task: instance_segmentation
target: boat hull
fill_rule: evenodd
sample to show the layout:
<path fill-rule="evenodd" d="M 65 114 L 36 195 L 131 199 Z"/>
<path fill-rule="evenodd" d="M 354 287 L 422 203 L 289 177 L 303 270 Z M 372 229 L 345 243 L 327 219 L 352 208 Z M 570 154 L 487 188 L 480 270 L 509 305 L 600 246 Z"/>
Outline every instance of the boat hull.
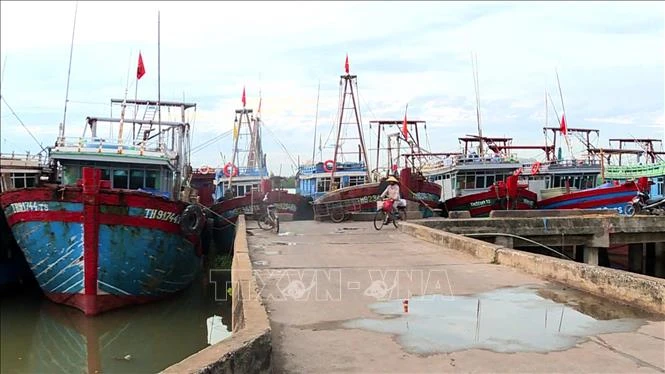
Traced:
<path fill-rule="evenodd" d="M 597 187 L 597 188 L 576 191 L 539 201 L 538 206 L 541 209 L 614 209 L 623 215 L 626 206 L 636 196 L 639 189 L 635 182 L 630 181 L 622 184 Z"/>
<path fill-rule="evenodd" d="M 537 203 L 537 194 L 524 188 L 518 189 L 516 196 L 510 199 L 505 189 L 497 188 L 497 189 L 449 199 L 444 202 L 445 208 L 449 211 L 469 211 L 472 218 L 481 217 L 488 217 L 492 210 L 529 210 L 534 208 Z"/>
<path fill-rule="evenodd" d="M 378 207 L 376 203 L 387 186 L 387 182 L 374 182 L 344 188 L 327 193 L 313 202 L 316 219 L 325 220 L 333 214 L 333 210 L 341 208 L 346 213 L 376 211 Z M 403 168 L 400 173 L 400 194 L 403 199 L 407 200 L 407 204 L 414 204 L 419 207 L 423 217 L 431 216 L 434 208 L 438 208 L 441 188 L 438 184 L 426 181 L 423 176 L 412 174 L 410 168 Z"/>
<path fill-rule="evenodd" d="M 106 188 L 90 188 L 84 181 L 83 186 L 46 186 L 8 192 L 0 195 L 0 202 L 17 243 L 21 249 L 39 285 L 48 298 L 55 302 L 72 306 L 81 310 L 87 315 L 93 315 L 132 304 L 145 303 L 166 297 L 189 286 L 200 268 L 201 260 L 200 240 L 194 234 L 186 235 L 181 230 L 179 221 L 186 204 L 141 192 Z"/>
<path fill-rule="evenodd" d="M 283 190 L 273 190 L 268 193 L 267 201 L 263 201 L 265 194 L 258 193 L 254 193 L 222 201 L 214 204 L 209 208 L 214 219 L 214 239 L 218 250 L 226 250 L 230 251 L 233 243 L 235 231 L 235 223 L 239 215 L 244 214 L 250 216 L 256 216 L 264 212 L 260 211 L 265 204 L 274 205 L 278 214 L 287 214 L 292 216 L 294 220 L 311 219 L 312 214 L 312 210 L 308 200 L 304 196 L 289 193 Z"/>

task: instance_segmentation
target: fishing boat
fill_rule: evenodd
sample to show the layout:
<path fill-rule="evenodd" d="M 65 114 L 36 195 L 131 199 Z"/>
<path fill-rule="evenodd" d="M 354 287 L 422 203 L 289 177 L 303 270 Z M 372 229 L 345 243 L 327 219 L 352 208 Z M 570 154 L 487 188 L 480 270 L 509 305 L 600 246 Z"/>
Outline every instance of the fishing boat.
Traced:
<path fill-rule="evenodd" d="M 235 229 L 234 225 L 239 215 L 244 214 L 250 217 L 258 217 L 265 209 L 265 205 L 275 205 L 278 214 L 282 219 L 295 220 L 307 218 L 309 209 L 308 201 L 305 197 L 289 192 L 281 187 L 281 176 L 270 176 L 267 166 L 267 155 L 263 152 L 262 137 L 262 122 L 259 103 L 259 111 L 255 114 L 252 108 L 246 108 L 246 97 L 243 89 L 242 102 L 244 108 L 235 110 L 235 115 L 233 135 L 233 150 L 231 160 L 222 167 L 215 170 L 204 170 L 206 174 L 210 173 L 215 176 L 212 182 L 214 186 L 213 199 L 214 203 L 209 207 L 214 221 L 214 235 L 218 248 L 231 248 L 234 236 Z"/>
<path fill-rule="evenodd" d="M 48 176 L 48 169 L 41 154 L 36 155 L 8 153 L 9 154 L 0 154 L 0 192 L 33 187 L 39 184 L 43 176 Z M 34 282 L 34 278 L 22 252 L 16 243 L 3 211 L 0 218 L 0 290 L 4 291 L 12 288 L 17 285 Z"/>
<path fill-rule="evenodd" d="M 626 138 L 622 139 L 609 139 L 610 145 L 618 143 L 619 148 L 601 149 L 603 165 L 602 179 L 606 181 L 617 182 L 622 183 L 631 180 L 635 180 L 641 177 L 647 177 L 650 181 L 650 188 L 646 191 L 650 197 L 657 198 L 665 196 L 665 159 L 663 159 L 665 153 L 662 149 L 662 140 L 658 139 L 631 139 Z M 629 149 L 623 147 L 627 143 L 635 143 L 640 147 Z M 661 150 L 657 151 L 654 146 L 654 143 L 661 143 Z M 627 160 L 621 156 L 626 154 L 635 158 Z"/>
<path fill-rule="evenodd" d="M 406 145 L 414 154 L 414 149 L 419 149 L 419 140 L 415 128 L 424 121 L 408 121 L 405 114 L 404 121 L 399 120 L 373 121 L 378 130 L 377 143 L 377 166 L 370 174 L 368 157 L 364 138 L 359 107 L 356 97 L 358 91 L 357 75 L 350 74 L 348 55 L 345 64 L 345 74 L 340 75 L 340 87 L 339 120 L 336 127 L 336 140 L 332 158 L 324 162 L 313 162 L 300 165 L 297 175 L 297 193 L 313 198 L 314 218 L 318 220 L 330 219 L 334 222 L 340 222 L 349 217 L 352 212 L 376 211 L 378 198 L 387 184 L 382 181 L 392 174 L 399 178 L 401 195 L 407 202 L 407 206 L 415 207 L 421 217 L 430 214 L 437 205 L 439 197 L 439 187 L 429 182 L 410 165 L 400 166 L 398 161 L 401 157 L 398 144 L 395 148 L 387 147 L 388 155 L 386 164 L 380 167 L 381 128 L 397 127 L 400 131 L 387 137 L 389 142 L 393 139 L 401 139 L 401 144 Z"/>
<path fill-rule="evenodd" d="M 467 135 L 458 139 L 464 145 L 461 152 L 431 154 L 439 160 L 424 165 L 422 171 L 425 176 L 440 186 L 443 214 L 453 211 L 469 211 L 471 217 L 486 217 L 493 210 L 515 210 L 534 209 L 539 195 L 531 190 L 524 176 L 524 165 L 511 150 L 518 149 L 542 149 L 548 157 L 552 150 L 551 146 L 512 145 L 512 138 Z M 536 170 L 531 170 L 531 174 L 537 174 Z"/>
<path fill-rule="evenodd" d="M 607 168 L 605 162 L 610 160 L 612 155 L 618 155 L 620 160 L 622 154 L 636 154 L 641 153 L 633 150 L 601 148 L 592 145 L 589 139 L 589 134 L 594 132 L 599 135 L 598 129 L 568 128 L 563 124 L 557 128 L 545 128 L 544 131 L 552 131 L 554 135 L 554 147 L 556 143 L 556 134 L 560 133 L 566 137 L 570 134 L 580 134 L 587 152 L 578 160 L 559 161 L 555 160 L 543 166 L 539 174 L 541 182 L 540 186 L 546 187 L 539 191 L 538 209 L 611 209 L 616 210 L 621 214 L 625 214 L 626 207 L 639 191 L 646 192 L 650 189 L 644 168 L 633 169 L 629 177 L 625 172 L 622 178 L 606 178 Z M 621 170 L 614 167 L 615 177 Z M 539 185 L 529 184 L 533 188 Z M 656 166 L 652 171 L 659 171 Z M 532 178 L 531 183 L 536 182 Z"/>
<path fill-rule="evenodd" d="M 538 201 L 538 209 L 616 209 L 620 214 L 624 214 L 626 205 L 636 196 L 639 191 L 645 191 L 648 186 L 645 179 L 641 182 L 629 181 L 622 183 L 617 183 L 607 182 L 597 187 L 576 191 L 566 193 Z"/>
<path fill-rule="evenodd" d="M 190 170 L 187 150 L 189 146 L 189 125 L 185 120 L 185 111 L 197 104 L 143 100 L 112 99 L 112 104 L 122 105 L 120 118 L 89 117 L 85 120 L 83 137 L 67 138 L 63 122 L 55 146 L 49 148 L 49 158 L 56 182 L 33 187 L 3 192 L 0 201 L 10 227 L 42 290 L 50 300 L 78 308 L 88 316 L 131 304 L 144 303 L 160 299 L 182 290 L 191 283 L 201 264 L 202 250 L 199 237 L 205 221 L 200 207 L 189 202 L 195 201 L 195 194 L 186 184 Z M 182 108 L 181 121 L 161 121 L 161 107 Z M 102 139 L 100 125 L 119 123 L 118 138 Z M 144 110 L 144 118 L 125 121 L 125 110 L 128 104 Z M 132 124 L 131 144 L 124 144 L 123 129 Z M 156 112 L 159 120 L 153 120 Z"/>
<path fill-rule="evenodd" d="M 202 206 L 208 207 L 212 206 L 214 202 L 215 184 L 214 186 L 215 174 L 215 169 L 205 165 L 192 169 L 190 185 L 198 192 L 199 202 Z"/>

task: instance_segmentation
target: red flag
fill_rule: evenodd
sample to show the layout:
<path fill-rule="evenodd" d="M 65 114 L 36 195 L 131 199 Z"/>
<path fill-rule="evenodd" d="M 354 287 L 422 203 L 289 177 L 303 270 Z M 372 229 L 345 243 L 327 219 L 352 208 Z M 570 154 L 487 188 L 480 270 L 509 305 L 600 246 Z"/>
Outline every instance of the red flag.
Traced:
<path fill-rule="evenodd" d="M 243 109 L 246 105 L 246 100 L 245 87 L 243 87 L 243 91 L 241 101 L 242 99 Z"/>
<path fill-rule="evenodd" d="M 138 62 L 137 71 L 137 80 L 139 80 L 145 73 L 145 69 L 142 57 L 141 52 L 139 52 Z"/>
<path fill-rule="evenodd" d="M 409 139 L 407 137 L 408 133 L 407 124 L 407 117 L 406 112 L 404 118 L 404 119 L 402 127 L 402 133 L 405 139 Z"/>
<path fill-rule="evenodd" d="M 560 130 L 563 135 L 566 135 L 567 133 L 567 126 L 565 120 L 565 114 L 562 114 L 562 116 L 560 126 Z"/>
<path fill-rule="evenodd" d="M 345 66 L 345 71 L 348 75 L 350 70 L 349 68 L 349 65 L 348 54 L 346 55 Z"/>

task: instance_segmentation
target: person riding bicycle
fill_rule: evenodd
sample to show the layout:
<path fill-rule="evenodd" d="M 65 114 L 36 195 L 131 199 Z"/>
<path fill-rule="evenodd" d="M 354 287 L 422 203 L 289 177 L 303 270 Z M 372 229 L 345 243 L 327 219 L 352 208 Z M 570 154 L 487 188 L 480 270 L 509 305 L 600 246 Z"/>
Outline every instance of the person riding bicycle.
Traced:
<path fill-rule="evenodd" d="M 390 176 L 386 180 L 389 184 L 380 196 L 380 198 L 388 197 L 390 199 L 394 201 L 393 210 L 397 210 L 398 208 L 406 206 L 406 202 L 402 199 L 401 200 L 399 182 L 394 176 Z"/>

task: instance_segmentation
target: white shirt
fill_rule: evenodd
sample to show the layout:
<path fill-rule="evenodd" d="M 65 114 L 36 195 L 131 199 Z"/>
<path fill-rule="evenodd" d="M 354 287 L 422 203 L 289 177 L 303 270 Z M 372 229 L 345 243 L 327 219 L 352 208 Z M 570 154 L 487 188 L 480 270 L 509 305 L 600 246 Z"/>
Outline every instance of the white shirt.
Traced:
<path fill-rule="evenodd" d="M 388 185 L 384 191 L 381 195 L 381 197 L 383 197 L 387 195 L 388 197 L 394 200 L 400 200 L 400 192 L 399 185 L 395 184 L 393 185 Z"/>

